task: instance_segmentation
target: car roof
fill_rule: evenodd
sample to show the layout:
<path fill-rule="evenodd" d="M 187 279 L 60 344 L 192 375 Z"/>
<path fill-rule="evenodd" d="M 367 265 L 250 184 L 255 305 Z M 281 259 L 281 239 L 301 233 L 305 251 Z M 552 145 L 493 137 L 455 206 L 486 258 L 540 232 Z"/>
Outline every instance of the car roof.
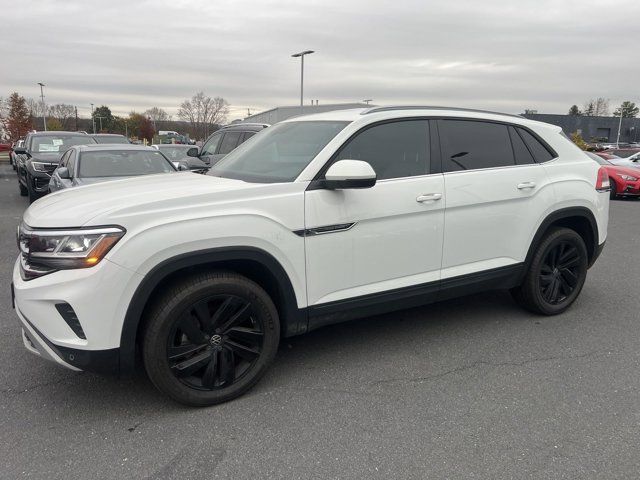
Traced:
<path fill-rule="evenodd" d="M 157 150 L 149 146 L 140 145 L 132 144 L 90 144 L 88 145 L 81 145 L 72 147 L 70 148 L 75 148 L 82 152 L 87 151 L 151 151 L 156 152 Z"/>
<path fill-rule="evenodd" d="M 73 131 L 38 131 L 36 132 L 31 132 L 27 135 L 34 136 L 49 136 L 72 135 L 76 136 L 74 135 L 80 136 L 84 135 L 88 137 L 91 137 L 85 133 Z"/>
<path fill-rule="evenodd" d="M 98 136 L 103 137 L 112 136 L 125 137 L 125 135 L 121 134 L 106 133 L 103 133 L 99 134 L 94 134 L 91 136 Z"/>
<path fill-rule="evenodd" d="M 217 131 L 224 130 L 233 130 L 254 131 L 259 131 L 270 126 L 269 124 L 257 123 L 237 123 L 223 126 Z"/>

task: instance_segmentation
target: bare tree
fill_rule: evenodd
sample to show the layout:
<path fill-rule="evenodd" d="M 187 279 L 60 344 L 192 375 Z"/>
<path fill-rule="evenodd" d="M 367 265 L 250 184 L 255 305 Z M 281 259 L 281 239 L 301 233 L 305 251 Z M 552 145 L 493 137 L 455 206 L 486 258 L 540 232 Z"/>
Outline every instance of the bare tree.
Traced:
<path fill-rule="evenodd" d="M 226 121 L 229 111 L 229 105 L 227 101 L 220 97 L 211 98 L 207 96 L 202 92 L 199 92 L 190 99 L 184 101 L 180 106 L 178 113 L 179 118 L 189 122 L 194 137 L 200 139 L 205 139 L 214 126 L 222 124 Z"/>
<path fill-rule="evenodd" d="M 48 116 L 56 119 L 60 124 L 62 130 L 68 130 L 71 126 L 72 120 L 75 116 L 75 106 L 68 104 L 56 104 L 49 107 L 48 112 Z"/>
<path fill-rule="evenodd" d="M 602 97 L 598 97 L 597 99 L 591 99 L 584 104 L 583 113 L 586 116 L 610 116 L 609 100 Z"/>
<path fill-rule="evenodd" d="M 144 115 L 151 119 L 154 122 L 163 122 L 170 121 L 171 117 L 164 109 L 157 107 L 152 107 L 144 112 Z"/>

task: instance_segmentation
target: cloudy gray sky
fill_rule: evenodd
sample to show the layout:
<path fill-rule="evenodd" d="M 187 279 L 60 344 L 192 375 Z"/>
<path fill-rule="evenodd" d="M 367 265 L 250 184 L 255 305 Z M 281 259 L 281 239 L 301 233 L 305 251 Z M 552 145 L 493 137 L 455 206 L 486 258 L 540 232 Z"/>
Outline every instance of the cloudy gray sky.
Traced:
<path fill-rule="evenodd" d="M 70 103 L 78 106 L 80 115 L 87 116 L 90 103 L 109 105 L 117 115 L 159 106 L 175 116 L 179 102 L 200 90 L 211 96 L 222 96 L 232 105 L 232 119 L 277 105 L 295 105 L 299 100 L 299 61 L 289 55 L 304 48 L 317 51 L 305 60 L 305 98 L 327 103 L 360 101 L 371 97 L 376 104 L 410 103 L 476 107 L 519 113 L 528 108 L 548 113 L 565 113 L 571 105 L 598 96 L 610 98 L 612 107 L 627 99 L 640 103 L 640 61 L 637 50 L 640 15 L 639 0 L 452 0 L 448 1 L 286 0 L 174 0 L 170 1 L 110 0 L 0 0 L 4 26 L 0 41 L 1 51 L 0 97 L 16 91 L 27 97 L 39 96 L 38 82 L 46 83 L 46 103 Z"/>

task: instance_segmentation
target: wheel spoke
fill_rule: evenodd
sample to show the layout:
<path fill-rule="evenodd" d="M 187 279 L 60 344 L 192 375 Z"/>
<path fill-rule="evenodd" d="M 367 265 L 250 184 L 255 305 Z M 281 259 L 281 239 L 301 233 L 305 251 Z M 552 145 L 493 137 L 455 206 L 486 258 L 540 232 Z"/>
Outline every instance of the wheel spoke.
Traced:
<path fill-rule="evenodd" d="M 550 301 L 552 303 L 556 303 L 558 298 L 558 294 L 560 285 L 560 281 L 556 278 L 554 281 L 552 289 L 551 288 Z"/>
<path fill-rule="evenodd" d="M 201 344 L 206 342 L 205 338 L 200 325 L 198 321 L 195 317 L 188 313 L 183 316 L 181 321 L 179 322 L 178 327 L 187 337 L 193 344 Z"/>
<path fill-rule="evenodd" d="M 566 268 L 560 270 L 561 276 L 567 283 L 569 286 L 573 288 L 577 284 L 578 278 L 576 274 L 570 270 Z"/>
<path fill-rule="evenodd" d="M 553 268 L 549 265 L 547 263 L 543 263 L 541 266 L 541 273 L 547 274 L 551 274 L 553 272 Z"/>
<path fill-rule="evenodd" d="M 243 327 L 233 327 L 226 332 L 227 335 L 233 339 L 247 342 L 253 345 L 257 345 L 261 342 L 264 335 L 263 333 L 255 330 Z"/>
<path fill-rule="evenodd" d="M 168 355 L 170 360 L 175 360 L 179 358 L 198 351 L 202 349 L 206 344 L 185 344 L 187 345 L 174 346 L 169 348 Z"/>
<path fill-rule="evenodd" d="M 246 303 L 228 320 L 221 326 L 219 328 L 221 332 L 225 333 L 231 328 L 241 323 L 249 317 L 250 309 L 251 306 L 250 303 Z"/>
<path fill-rule="evenodd" d="M 189 359 L 182 362 L 176 364 L 171 367 L 177 377 L 185 377 L 190 375 L 196 372 L 203 367 L 208 364 L 211 360 L 211 351 L 206 351 L 194 356 Z"/>
<path fill-rule="evenodd" d="M 574 257 L 578 257 L 578 252 L 576 248 L 572 246 L 571 246 L 559 256 L 559 263 L 561 264 L 569 259 Z"/>
<path fill-rule="evenodd" d="M 234 353 L 231 348 L 224 348 L 220 353 L 220 377 L 222 381 L 224 381 L 225 385 L 232 384 L 235 380 L 235 368 Z"/>
<path fill-rule="evenodd" d="M 249 347 L 242 345 L 231 340 L 227 340 L 225 344 L 232 349 L 234 353 L 249 361 L 254 360 L 258 355 L 259 357 L 260 352 Z"/>
<path fill-rule="evenodd" d="M 211 355 L 211 359 L 203 375 L 202 380 L 202 384 L 204 388 L 212 389 L 215 385 L 216 378 L 218 377 L 219 364 L 218 361 L 218 351 L 214 351 Z"/>
<path fill-rule="evenodd" d="M 211 319 L 211 315 L 209 311 L 208 302 L 204 300 L 195 304 L 193 309 L 196 317 L 199 321 L 200 325 L 204 327 L 209 323 Z"/>
<path fill-rule="evenodd" d="M 232 315 L 235 308 L 237 300 L 233 297 L 226 298 L 214 313 L 211 319 L 209 324 L 205 326 L 206 330 L 212 332 L 214 329 L 219 328 L 220 323 L 224 322 Z"/>
<path fill-rule="evenodd" d="M 581 259 L 577 256 L 576 256 L 569 259 L 558 265 L 558 270 L 567 269 L 573 267 L 579 264 Z"/>
<path fill-rule="evenodd" d="M 540 277 L 541 284 L 545 286 L 551 283 L 555 277 L 554 276 L 553 274 L 541 274 Z"/>

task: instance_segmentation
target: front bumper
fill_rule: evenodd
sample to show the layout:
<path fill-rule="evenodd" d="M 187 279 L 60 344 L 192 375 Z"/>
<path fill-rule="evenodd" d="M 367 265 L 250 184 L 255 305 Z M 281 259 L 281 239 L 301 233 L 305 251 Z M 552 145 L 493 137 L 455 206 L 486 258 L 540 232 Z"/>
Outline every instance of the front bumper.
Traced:
<path fill-rule="evenodd" d="M 622 188 L 617 192 L 617 195 L 622 196 L 640 196 L 640 181 L 636 181 L 632 182 L 626 181 L 622 184 Z"/>
<path fill-rule="evenodd" d="M 125 313 L 134 290 L 140 280 L 140 276 L 103 258 L 99 264 L 91 268 L 59 271 L 26 281 L 20 277 L 19 260 L 15 263 L 13 275 L 14 305 L 23 330 L 23 341 L 29 351 L 68 368 L 106 373 L 117 372 L 119 368 L 119 355 L 120 340 Z M 71 308 L 75 317 L 72 321 L 65 317 L 60 305 Z"/>

